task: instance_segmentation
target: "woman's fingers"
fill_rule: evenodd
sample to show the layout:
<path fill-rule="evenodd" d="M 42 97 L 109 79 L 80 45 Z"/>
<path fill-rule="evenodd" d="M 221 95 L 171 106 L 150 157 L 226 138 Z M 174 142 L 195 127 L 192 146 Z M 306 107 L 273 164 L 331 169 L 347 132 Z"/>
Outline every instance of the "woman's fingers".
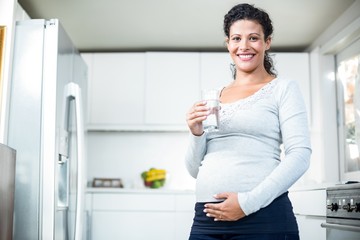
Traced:
<path fill-rule="evenodd" d="M 206 105 L 206 102 L 202 101 L 194 104 L 192 108 L 189 110 L 188 115 L 188 120 L 192 120 L 200 117 L 201 118 L 206 117 L 208 114 L 209 109 Z"/>
<path fill-rule="evenodd" d="M 186 117 L 187 123 L 191 132 L 195 135 L 199 136 L 203 134 L 203 129 L 202 122 L 206 119 L 208 114 L 209 114 L 209 109 L 206 105 L 206 101 L 201 101 L 196 103 L 192 106 L 188 112 Z"/>

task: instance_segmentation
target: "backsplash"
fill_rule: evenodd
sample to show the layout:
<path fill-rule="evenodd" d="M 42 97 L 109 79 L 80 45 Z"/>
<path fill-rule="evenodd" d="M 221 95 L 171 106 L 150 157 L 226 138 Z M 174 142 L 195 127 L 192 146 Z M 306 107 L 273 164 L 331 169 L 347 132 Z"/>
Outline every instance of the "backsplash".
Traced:
<path fill-rule="evenodd" d="M 191 190 L 195 189 L 195 180 L 188 173 L 185 167 L 184 157 L 187 148 L 189 133 L 185 132 L 115 132 L 108 131 L 98 132 L 91 132 L 88 133 L 87 144 L 87 164 L 88 174 L 87 178 L 90 186 L 93 178 L 121 178 L 125 188 L 145 188 L 141 178 L 141 173 L 152 167 L 166 169 L 168 173 L 168 178 L 164 188 L 180 190 Z M 294 185 L 298 186 L 328 182 L 336 182 L 337 177 L 335 169 L 330 168 L 324 169 L 323 152 L 321 133 L 313 130 L 311 133 L 311 139 L 313 152 L 311 158 L 311 164 L 309 169 L 305 175 Z"/>
<path fill-rule="evenodd" d="M 195 188 L 195 181 L 188 173 L 185 167 L 184 158 L 188 142 L 189 133 L 185 132 L 89 132 L 87 140 L 87 164 L 88 174 L 87 178 L 90 186 L 93 178 L 121 178 L 125 188 L 144 188 L 141 176 L 142 172 L 152 167 L 166 169 L 168 173 L 168 178 L 164 188 L 173 189 L 186 190 Z"/>

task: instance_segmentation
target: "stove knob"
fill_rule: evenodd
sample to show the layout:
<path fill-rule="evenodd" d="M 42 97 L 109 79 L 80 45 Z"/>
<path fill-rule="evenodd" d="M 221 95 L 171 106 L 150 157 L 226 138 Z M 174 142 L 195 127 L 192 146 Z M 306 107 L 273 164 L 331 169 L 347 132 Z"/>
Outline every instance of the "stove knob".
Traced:
<path fill-rule="evenodd" d="M 349 203 L 345 205 L 342 207 L 342 208 L 347 211 L 350 212 L 352 212 L 354 210 L 359 211 L 357 210 L 358 208 L 357 203 L 356 205 L 352 205 Z"/>
<path fill-rule="evenodd" d="M 355 203 L 354 205 L 350 205 L 350 211 L 351 213 L 354 209 L 356 211 L 358 207 L 357 206 Z"/>
<path fill-rule="evenodd" d="M 340 206 L 336 203 L 332 203 L 329 205 L 327 205 L 327 209 L 330 209 L 332 211 L 337 211 L 339 207 Z"/>

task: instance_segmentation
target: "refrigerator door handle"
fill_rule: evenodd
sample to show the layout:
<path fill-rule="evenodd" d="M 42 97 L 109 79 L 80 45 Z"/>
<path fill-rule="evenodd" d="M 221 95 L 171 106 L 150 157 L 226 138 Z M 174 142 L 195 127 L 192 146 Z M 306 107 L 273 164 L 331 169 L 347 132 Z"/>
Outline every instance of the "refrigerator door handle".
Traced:
<path fill-rule="evenodd" d="M 75 220 L 75 240 L 82 240 L 82 233 L 84 209 L 85 199 L 84 200 L 85 186 L 86 182 L 85 181 L 85 153 L 84 125 L 84 118 L 83 118 L 81 90 L 78 84 L 71 82 L 65 86 L 66 103 L 64 107 L 68 108 L 70 100 L 74 100 L 75 106 L 77 136 L 77 149 L 78 169 L 77 190 Z"/>

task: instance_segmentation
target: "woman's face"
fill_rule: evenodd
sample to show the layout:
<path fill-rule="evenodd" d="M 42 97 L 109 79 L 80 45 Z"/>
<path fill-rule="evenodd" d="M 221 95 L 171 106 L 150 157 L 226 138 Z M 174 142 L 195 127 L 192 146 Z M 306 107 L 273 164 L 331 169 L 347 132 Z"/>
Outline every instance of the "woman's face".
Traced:
<path fill-rule="evenodd" d="M 227 40 L 227 47 L 230 54 L 236 66 L 237 71 L 248 73 L 251 73 L 261 71 L 266 71 L 263 64 L 264 62 L 265 51 L 269 49 L 271 42 L 271 38 L 268 38 L 265 42 L 263 30 L 261 25 L 255 21 L 247 20 L 238 20 L 231 25 L 230 30 L 229 37 Z"/>

